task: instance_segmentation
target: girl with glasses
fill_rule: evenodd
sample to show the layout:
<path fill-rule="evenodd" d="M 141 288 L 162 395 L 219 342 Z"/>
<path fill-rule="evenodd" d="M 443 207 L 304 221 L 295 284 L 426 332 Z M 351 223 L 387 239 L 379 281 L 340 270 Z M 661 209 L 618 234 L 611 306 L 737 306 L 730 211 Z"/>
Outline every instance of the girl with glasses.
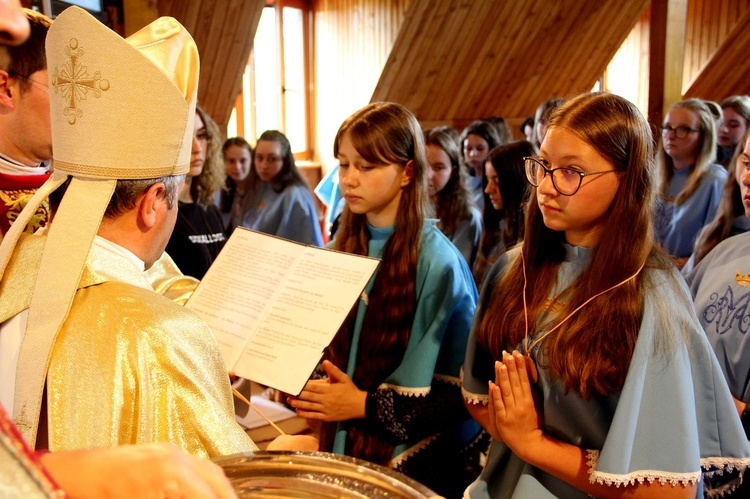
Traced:
<path fill-rule="evenodd" d="M 661 131 L 662 140 L 657 151 L 657 165 L 660 177 L 657 189 L 659 194 L 655 221 L 657 239 L 664 249 L 675 258 L 679 267 L 683 266 L 692 253 L 697 235 L 715 216 L 721 199 L 722 189 L 727 177 L 727 171 L 715 162 L 716 144 L 715 122 L 707 105 L 699 99 L 689 99 L 672 105 L 666 115 Z"/>
<path fill-rule="evenodd" d="M 259 138 L 252 156 L 252 166 L 245 182 L 245 194 L 235 198 L 227 229 L 230 233 L 238 225 L 305 244 L 323 246 L 323 240 L 319 217 L 309 187 L 296 166 L 290 143 L 284 134 L 275 130 L 264 131 Z"/>
<path fill-rule="evenodd" d="M 702 466 L 723 469 L 750 465 L 750 448 L 745 440 L 728 391 L 677 270 L 653 239 L 654 169 L 650 128 L 635 106 L 619 96 L 595 92 L 571 99 L 553 114 L 538 157 L 527 169 L 534 188 L 528 205 L 523 245 L 506 253 L 496 262 L 483 286 L 463 369 L 463 392 L 469 412 L 494 436 L 487 463 L 479 479 L 467 489 L 467 497 L 604 497 L 632 493 L 634 497 L 702 497 Z"/>
<path fill-rule="evenodd" d="M 413 113 L 396 103 L 373 103 L 356 112 L 341 125 L 334 142 L 334 153 L 340 163 L 339 176 L 342 193 L 347 203 L 333 249 L 382 259 L 380 267 L 330 346 L 322 366 L 326 379 L 310 380 L 299 396 L 289 400 L 300 416 L 325 422 L 320 448 L 395 468 L 447 497 L 458 497 L 479 470 L 479 452 L 487 448 L 476 440 L 483 434 L 462 405 L 459 374 L 476 300 L 476 289 L 467 265 L 461 254 L 428 218 L 429 207 L 423 134 Z"/>

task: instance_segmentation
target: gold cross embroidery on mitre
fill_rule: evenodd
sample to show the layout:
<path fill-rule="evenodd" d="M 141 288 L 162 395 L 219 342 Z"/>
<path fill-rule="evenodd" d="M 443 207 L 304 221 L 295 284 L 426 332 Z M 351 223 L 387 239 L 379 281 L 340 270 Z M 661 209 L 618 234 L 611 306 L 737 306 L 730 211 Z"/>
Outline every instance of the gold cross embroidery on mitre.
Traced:
<path fill-rule="evenodd" d="M 99 71 L 94 72 L 93 77 L 88 75 L 88 68 L 80 64 L 79 60 L 84 54 L 83 48 L 78 46 L 78 39 L 72 38 L 65 52 L 70 59 L 70 64 L 60 70 L 56 67 L 51 79 L 51 83 L 54 88 L 56 95 L 59 87 L 62 96 L 68 103 L 68 107 L 64 107 L 64 113 L 71 125 L 75 124 L 77 119 L 81 117 L 84 112 L 77 106 L 81 101 L 85 100 L 89 90 L 93 92 L 94 97 L 100 97 L 102 91 L 107 91 L 110 87 L 109 81 L 102 79 Z"/>

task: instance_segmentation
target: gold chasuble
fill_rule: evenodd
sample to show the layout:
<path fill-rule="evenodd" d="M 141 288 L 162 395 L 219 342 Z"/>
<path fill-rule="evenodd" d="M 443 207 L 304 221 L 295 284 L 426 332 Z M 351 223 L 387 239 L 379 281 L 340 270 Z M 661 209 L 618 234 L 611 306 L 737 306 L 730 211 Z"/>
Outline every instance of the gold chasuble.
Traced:
<path fill-rule="evenodd" d="M 192 454 L 212 457 L 256 449 L 254 445 L 234 419 L 233 404 L 227 372 L 212 331 L 193 312 L 156 293 L 150 281 L 125 257 L 95 243 L 90 250 L 70 312 L 55 342 L 47 374 L 47 396 L 48 446 L 53 451 L 166 441 L 173 443 Z M 10 262 L 0 290 L 0 324 L 29 306 L 33 280 L 46 236 L 22 236 Z M 169 281 L 168 274 L 162 273 L 161 284 Z M 171 278 L 181 281 L 178 271 Z"/>

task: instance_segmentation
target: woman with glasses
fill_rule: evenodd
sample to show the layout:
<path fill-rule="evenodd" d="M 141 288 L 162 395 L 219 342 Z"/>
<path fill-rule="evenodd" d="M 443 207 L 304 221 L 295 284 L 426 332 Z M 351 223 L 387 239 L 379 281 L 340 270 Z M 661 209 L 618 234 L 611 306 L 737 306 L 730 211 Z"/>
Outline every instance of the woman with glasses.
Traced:
<path fill-rule="evenodd" d="M 690 297 L 675 267 L 653 239 L 654 162 L 650 127 L 635 106 L 619 96 L 594 92 L 571 99 L 553 114 L 538 156 L 525 160 L 527 178 L 534 188 L 527 207 L 524 244 L 504 254 L 493 267 L 483 287 L 468 344 L 462 383 L 467 409 L 494 437 L 487 463 L 478 480 L 467 489 L 466 496 L 474 498 L 615 497 L 702 497 L 702 467 L 723 472 L 750 464 L 750 452 L 721 371 L 693 311 Z"/>
<path fill-rule="evenodd" d="M 196 111 L 190 170 L 186 175 L 184 187 L 179 196 L 177 220 L 166 250 L 183 273 L 198 279 L 202 278 L 226 242 L 224 226 L 220 212 L 214 203 L 216 194 L 225 184 L 226 174 L 220 151 L 220 133 L 217 125 L 201 108 L 197 106 Z"/>
<path fill-rule="evenodd" d="M 317 211 L 309 187 L 296 166 L 290 143 L 284 134 L 275 130 L 264 131 L 258 140 L 252 158 L 252 166 L 246 182 L 246 195 L 235 198 L 228 228 L 229 233 L 238 225 L 305 244 L 323 246 L 322 233 Z"/>
<path fill-rule="evenodd" d="M 666 115 L 661 131 L 662 140 L 657 151 L 657 165 L 660 176 L 659 193 L 655 225 L 658 242 L 673 256 L 680 267 L 684 265 L 692 253 L 697 236 L 703 227 L 713 220 L 718 208 L 727 171 L 715 162 L 716 142 L 715 122 L 708 107 L 700 99 L 690 99 L 673 104 Z"/>

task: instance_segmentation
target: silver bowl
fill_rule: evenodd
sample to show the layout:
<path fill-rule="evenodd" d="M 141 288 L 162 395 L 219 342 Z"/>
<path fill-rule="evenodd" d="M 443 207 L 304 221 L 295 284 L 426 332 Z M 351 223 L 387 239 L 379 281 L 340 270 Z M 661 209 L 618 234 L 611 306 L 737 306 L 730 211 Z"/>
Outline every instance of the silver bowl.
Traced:
<path fill-rule="evenodd" d="M 214 458 L 214 462 L 222 467 L 233 486 L 239 498 L 283 498 L 306 499 L 336 498 L 434 498 L 439 496 L 425 486 L 393 470 L 358 459 L 324 452 L 282 451 L 257 451 Z"/>

